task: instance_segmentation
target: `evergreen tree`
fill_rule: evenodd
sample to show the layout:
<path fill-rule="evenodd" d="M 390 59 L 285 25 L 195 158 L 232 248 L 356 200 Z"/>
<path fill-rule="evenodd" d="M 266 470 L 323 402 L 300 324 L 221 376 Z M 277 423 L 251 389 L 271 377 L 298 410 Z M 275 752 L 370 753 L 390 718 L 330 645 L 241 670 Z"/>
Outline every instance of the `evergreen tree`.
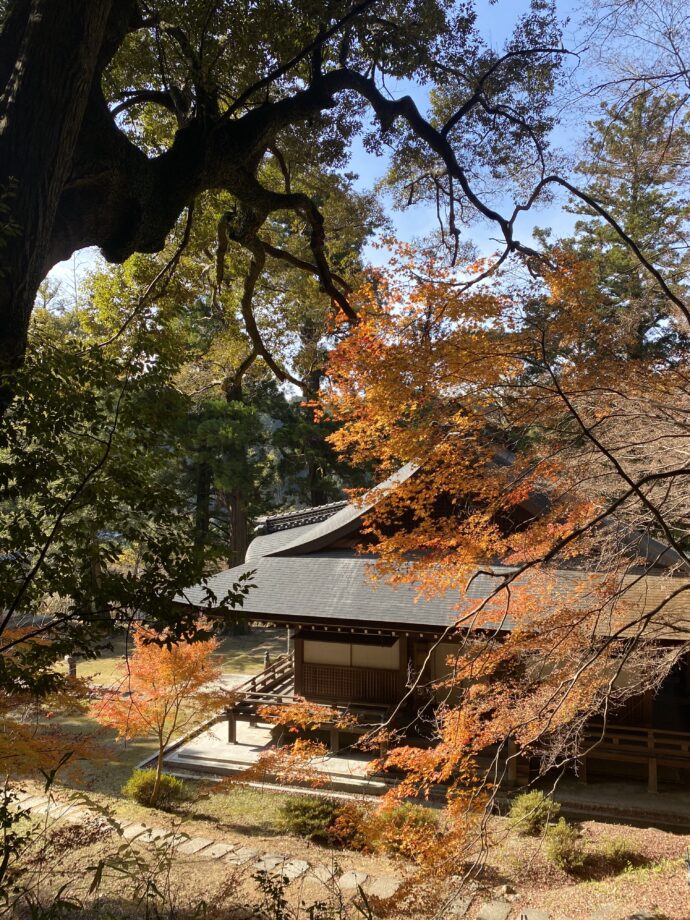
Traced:
<path fill-rule="evenodd" d="M 690 171 L 690 135 L 687 118 L 677 123 L 678 100 L 669 94 L 640 93 L 625 109 L 603 104 L 604 117 L 592 123 L 586 147 L 586 156 L 576 169 L 589 179 L 588 193 L 608 210 L 625 232 L 660 270 L 670 286 L 682 295 L 687 289 L 687 276 L 690 266 L 690 201 L 683 193 Z M 676 325 L 672 304 L 612 227 L 583 205 L 573 209 L 583 217 L 576 224 L 574 238 L 564 242 L 578 257 L 594 263 L 610 321 L 620 324 L 627 332 L 628 355 L 632 358 L 647 354 L 671 355 L 680 345 L 681 333 Z"/>

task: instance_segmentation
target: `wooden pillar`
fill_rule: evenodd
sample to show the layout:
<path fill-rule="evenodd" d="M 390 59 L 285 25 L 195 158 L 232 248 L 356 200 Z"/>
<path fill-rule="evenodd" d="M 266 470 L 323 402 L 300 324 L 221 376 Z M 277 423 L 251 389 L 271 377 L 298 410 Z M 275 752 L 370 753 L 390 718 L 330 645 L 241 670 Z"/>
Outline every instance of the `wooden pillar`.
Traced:
<path fill-rule="evenodd" d="M 234 711 L 228 709 L 227 713 L 228 721 L 228 744 L 237 744 L 237 730 L 236 717 Z"/>
<path fill-rule="evenodd" d="M 293 656 L 294 678 L 294 694 L 300 696 L 304 696 L 304 640 L 301 638 L 295 638 L 293 643 L 294 647 Z"/>
<path fill-rule="evenodd" d="M 657 757 L 650 757 L 648 761 L 648 793 L 658 793 L 657 761 Z"/>
<path fill-rule="evenodd" d="M 330 732 L 330 748 L 333 753 L 337 753 L 339 749 L 339 730 L 335 727 L 331 727 Z"/>
<path fill-rule="evenodd" d="M 406 686 L 408 670 L 408 642 L 407 637 L 401 635 L 398 639 L 399 647 L 399 658 L 398 681 L 397 685 L 398 697 L 400 700 L 404 696 Z"/>

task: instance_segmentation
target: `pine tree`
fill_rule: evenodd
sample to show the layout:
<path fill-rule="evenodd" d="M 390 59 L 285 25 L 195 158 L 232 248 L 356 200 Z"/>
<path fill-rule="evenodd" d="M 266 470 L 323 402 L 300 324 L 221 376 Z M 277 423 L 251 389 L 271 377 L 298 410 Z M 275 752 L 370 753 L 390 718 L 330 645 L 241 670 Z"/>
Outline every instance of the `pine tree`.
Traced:
<path fill-rule="evenodd" d="M 588 191 L 616 220 L 625 232 L 660 270 L 671 287 L 680 293 L 687 288 L 686 278 L 690 265 L 690 201 L 681 193 L 690 172 L 690 135 L 686 118 L 679 123 L 677 116 L 679 101 L 672 95 L 648 92 L 639 94 L 630 106 L 622 110 L 603 104 L 604 117 L 592 123 L 584 159 L 576 169 L 589 179 Z M 608 305 L 610 322 L 620 323 L 627 332 L 628 356 L 632 358 L 647 354 L 671 355 L 679 347 L 681 334 L 676 325 L 672 305 L 613 228 L 583 205 L 573 209 L 584 217 L 576 223 L 574 238 L 565 242 L 579 257 L 592 261 L 596 267 L 600 286 Z"/>

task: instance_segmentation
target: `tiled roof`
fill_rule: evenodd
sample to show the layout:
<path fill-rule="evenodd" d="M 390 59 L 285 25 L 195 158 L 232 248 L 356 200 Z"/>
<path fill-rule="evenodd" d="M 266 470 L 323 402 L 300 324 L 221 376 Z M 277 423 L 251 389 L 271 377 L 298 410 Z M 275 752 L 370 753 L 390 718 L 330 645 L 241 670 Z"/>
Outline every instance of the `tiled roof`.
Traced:
<path fill-rule="evenodd" d="M 384 584 L 375 584 L 367 574 L 372 560 L 345 551 L 295 556 L 268 556 L 224 571 L 209 579 L 207 585 L 218 598 L 223 597 L 245 571 L 254 570 L 252 580 L 256 587 L 251 589 L 242 609 L 245 613 L 303 622 L 334 622 L 345 620 L 392 626 L 406 624 L 429 628 L 445 628 L 453 618 L 453 607 L 457 600 L 437 598 L 420 604 L 415 603 L 416 590 L 411 586 L 390 587 Z M 187 603 L 202 606 L 205 594 L 202 588 L 196 587 L 184 593 Z M 478 582 L 475 590 L 481 590 Z"/>
<path fill-rule="evenodd" d="M 359 503 L 335 503 L 266 519 L 267 531 L 254 539 L 247 552 L 245 564 L 217 573 L 206 585 L 221 600 L 245 571 L 254 570 L 251 589 L 242 610 L 261 619 L 308 624 L 355 624 L 377 628 L 435 630 L 447 628 L 458 617 L 458 609 L 470 613 L 479 599 L 488 597 L 497 584 L 497 578 L 482 573 L 473 580 L 466 594 L 455 590 L 443 596 L 419 599 L 415 585 L 392 586 L 380 580 L 375 582 L 368 573 L 371 557 L 359 556 L 349 550 L 333 550 L 338 541 L 357 532 L 363 515 L 371 510 L 386 490 L 412 477 L 418 468 L 409 463 L 385 482 L 371 490 Z M 603 609 L 596 630 L 602 634 L 610 634 L 633 617 L 653 610 L 675 591 L 683 589 L 654 620 L 655 638 L 690 638 L 690 589 L 690 579 L 656 574 L 624 576 L 625 607 Z M 535 598 L 544 595 L 543 610 L 549 606 L 551 597 L 573 599 L 571 603 L 584 603 L 598 577 L 584 570 L 564 569 L 550 573 L 549 594 L 535 570 L 524 576 L 514 586 L 517 591 L 521 583 Z M 629 541 L 635 553 L 644 553 L 651 561 L 659 561 L 667 548 L 649 539 L 626 532 L 620 536 Z M 175 601 L 202 608 L 206 605 L 206 587 L 200 585 L 188 590 Z M 495 610 L 488 612 L 500 622 L 502 614 L 499 603 L 492 600 Z M 508 618 L 500 624 L 507 631 L 514 625 Z M 493 566 L 496 574 L 510 572 L 509 568 Z M 492 618 L 484 616 L 481 625 L 490 627 Z M 310 513 L 321 519 L 309 523 L 305 519 Z"/>
<path fill-rule="evenodd" d="M 225 596 L 245 571 L 254 570 L 253 587 L 243 605 L 243 612 L 267 620 L 336 626 L 340 623 L 375 628 L 441 631 L 452 624 L 459 615 L 472 613 L 479 600 L 489 597 L 501 579 L 482 572 L 473 579 L 467 592 L 453 591 L 441 596 L 419 599 L 419 587 L 409 584 L 394 586 L 372 579 L 370 572 L 372 559 L 346 551 L 332 551 L 297 556 L 269 556 L 219 573 L 207 582 L 218 599 Z M 653 610 L 675 590 L 685 587 L 685 591 L 669 602 L 663 613 L 655 618 L 654 638 L 690 638 L 690 578 L 628 575 L 623 577 L 626 604 L 619 609 L 606 607 L 602 610 L 597 627 L 598 633 L 608 634 L 643 613 Z M 556 570 L 549 574 L 547 605 L 550 598 L 571 599 L 574 606 L 584 608 L 595 604 L 594 592 L 601 582 L 589 573 L 575 570 Z M 514 627 L 514 619 L 502 618 L 505 597 L 503 593 L 490 610 L 474 625 L 509 630 Z M 521 584 L 543 591 L 542 577 L 530 571 L 514 583 L 513 598 Z M 186 603 L 203 607 L 205 595 L 200 586 L 185 592 Z M 495 566 L 491 570 L 498 576 L 512 571 L 509 567 Z"/>

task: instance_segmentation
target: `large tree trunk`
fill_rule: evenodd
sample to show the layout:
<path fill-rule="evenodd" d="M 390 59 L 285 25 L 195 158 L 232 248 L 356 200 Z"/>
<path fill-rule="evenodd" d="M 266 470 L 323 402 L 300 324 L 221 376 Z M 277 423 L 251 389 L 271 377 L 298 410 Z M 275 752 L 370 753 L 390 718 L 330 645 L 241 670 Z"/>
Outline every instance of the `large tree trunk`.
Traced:
<path fill-rule="evenodd" d="M 196 548 L 201 548 L 207 543 L 210 525 L 210 511 L 213 474 L 211 464 L 205 460 L 200 460 L 197 467 L 196 499 L 195 504 L 195 521 L 194 542 Z"/>
<path fill-rule="evenodd" d="M 30 314 L 39 284 L 45 275 L 59 199 L 71 170 L 75 149 L 103 45 L 113 0 L 27 0 L 13 4 L 0 39 L 0 75 L 4 79 L 0 101 L 0 193 L 3 199 L 2 268 L 0 275 L 0 371 L 5 378 L 5 401 L 7 397 L 7 376 L 21 363 L 25 348 Z"/>
<path fill-rule="evenodd" d="M 101 89 L 101 75 L 129 32 L 152 23 L 143 21 L 137 0 L 10 0 L 0 36 L 0 347 L 0 416 L 11 396 L 11 374 L 23 361 L 31 310 L 40 282 L 55 263 L 86 246 L 99 246 L 108 261 L 123 262 L 135 252 L 160 252 L 184 208 L 202 191 L 219 187 L 235 195 L 258 225 L 272 210 L 303 210 L 304 196 L 283 196 L 263 187 L 255 178 L 258 165 L 279 131 L 333 106 L 333 93 L 360 88 L 347 69 L 327 75 L 293 94 L 231 118 L 205 103 L 200 92 L 165 152 L 149 157 L 117 126 Z"/>
<path fill-rule="evenodd" d="M 231 566 L 239 565 L 244 562 L 248 545 L 248 534 L 249 528 L 247 514 L 240 494 L 236 492 L 226 496 L 230 519 L 230 556 L 229 561 Z"/>

